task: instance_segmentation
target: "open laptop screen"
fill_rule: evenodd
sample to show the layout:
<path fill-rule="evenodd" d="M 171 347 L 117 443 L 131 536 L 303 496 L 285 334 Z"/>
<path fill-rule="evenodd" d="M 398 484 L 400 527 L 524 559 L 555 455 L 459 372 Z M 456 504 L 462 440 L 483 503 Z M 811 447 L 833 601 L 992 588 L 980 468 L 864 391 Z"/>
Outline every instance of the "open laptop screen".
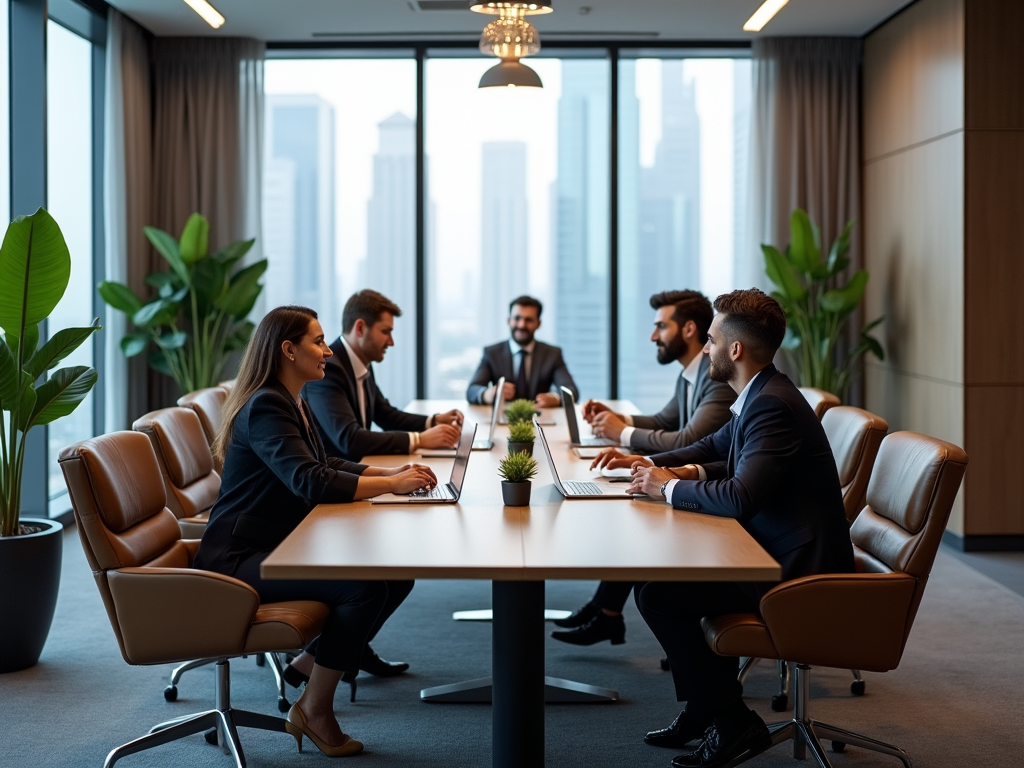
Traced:
<path fill-rule="evenodd" d="M 467 468 L 472 446 L 478 426 L 475 422 L 470 429 L 468 424 L 463 429 L 454 462 L 450 481 L 453 485 L 457 492 L 461 493 L 461 491 Z"/>
<path fill-rule="evenodd" d="M 534 425 L 542 447 L 542 451 L 547 461 L 550 473 L 554 483 L 563 496 L 566 495 L 557 472 L 553 458 L 543 429 L 534 417 Z"/>
<path fill-rule="evenodd" d="M 580 433 L 576 416 L 574 395 L 569 388 L 562 386 L 561 388 L 563 405 L 566 415 L 566 419 L 571 443 L 576 445 L 581 444 Z"/>

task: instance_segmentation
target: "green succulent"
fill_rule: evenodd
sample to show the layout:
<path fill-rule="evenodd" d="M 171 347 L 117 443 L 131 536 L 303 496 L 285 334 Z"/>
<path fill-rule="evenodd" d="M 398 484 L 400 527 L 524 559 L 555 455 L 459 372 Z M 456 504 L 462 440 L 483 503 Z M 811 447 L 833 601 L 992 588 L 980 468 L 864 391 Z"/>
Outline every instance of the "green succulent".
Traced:
<path fill-rule="evenodd" d="M 512 425 L 519 422 L 531 422 L 535 412 L 535 407 L 532 401 L 525 399 L 517 399 L 510 402 L 504 411 L 509 424 Z"/>
<path fill-rule="evenodd" d="M 510 424 L 508 442 L 523 443 L 531 443 L 535 441 L 535 433 L 533 425 L 531 421 L 518 421 Z"/>
<path fill-rule="evenodd" d="M 537 461 L 524 451 L 508 454 L 499 461 L 498 473 L 505 482 L 523 482 L 531 480 L 537 473 Z"/>

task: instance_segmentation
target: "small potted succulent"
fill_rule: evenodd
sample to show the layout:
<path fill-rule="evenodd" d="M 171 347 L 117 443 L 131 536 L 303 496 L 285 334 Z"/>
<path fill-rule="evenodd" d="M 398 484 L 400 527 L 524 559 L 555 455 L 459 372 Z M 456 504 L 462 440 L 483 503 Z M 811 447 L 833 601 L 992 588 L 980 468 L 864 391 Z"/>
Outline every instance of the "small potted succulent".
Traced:
<path fill-rule="evenodd" d="M 536 412 L 534 403 L 526 399 L 517 399 L 510 402 L 505 409 L 505 415 L 509 425 L 521 422 L 531 422 Z"/>
<path fill-rule="evenodd" d="M 510 424 L 509 428 L 508 447 L 508 453 L 511 454 L 523 452 L 532 457 L 535 438 L 536 436 L 532 422 L 528 421 L 521 421 Z"/>
<path fill-rule="evenodd" d="M 498 473 L 502 479 L 501 483 L 503 502 L 506 506 L 529 506 L 531 491 L 531 479 L 537 474 L 537 461 L 524 451 L 508 454 L 499 461 Z"/>

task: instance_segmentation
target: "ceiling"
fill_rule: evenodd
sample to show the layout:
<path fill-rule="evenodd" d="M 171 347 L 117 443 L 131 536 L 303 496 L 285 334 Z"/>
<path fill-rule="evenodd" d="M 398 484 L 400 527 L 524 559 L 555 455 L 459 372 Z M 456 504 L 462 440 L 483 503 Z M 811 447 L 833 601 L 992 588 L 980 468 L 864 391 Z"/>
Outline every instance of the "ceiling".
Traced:
<path fill-rule="evenodd" d="M 218 31 L 211 28 L 182 0 L 108 0 L 111 4 L 159 36 L 218 36 L 248 37 L 277 42 L 404 40 L 428 39 L 453 40 L 476 38 L 486 22 L 485 17 L 467 10 L 420 10 L 418 0 L 210 0 L 227 21 Z M 762 0 L 553 0 L 554 13 L 531 18 L 545 40 L 722 40 L 733 41 L 750 39 L 755 36 L 742 31 L 742 25 Z M 773 36 L 794 35 L 862 36 L 912 0 L 791 0 L 760 34 Z"/>

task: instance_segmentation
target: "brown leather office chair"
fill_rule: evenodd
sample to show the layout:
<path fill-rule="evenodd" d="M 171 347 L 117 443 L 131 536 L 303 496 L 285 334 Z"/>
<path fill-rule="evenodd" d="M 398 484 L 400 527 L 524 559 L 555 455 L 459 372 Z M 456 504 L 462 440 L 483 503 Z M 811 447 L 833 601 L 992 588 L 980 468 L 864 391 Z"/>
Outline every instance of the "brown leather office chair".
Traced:
<path fill-rule="evenodd" d="M 222 422 L 222 415 L 223 407 L 228 395 L 228 390 L 219 386 L 199 390 L 186 394 L 177 401 L 178 406 L 190 408 L 198 416 L 208 443 L 211 449 Z M 214 456 L 214 468 L 218 473 L 222 474 L 221 462 Z"/>
<path fill-rule="evenodd" d="M 329 610 L 324 604 L 306 600 L 261 604 L 255 590 L 237 579 L 189 567 L 200 542 L 182 539 L 175 516 L 165 506 L 164 488 L 154 480 L 160 472 L 150 441 L 138 432 L 114 432 L 63 449 L 59 458 L 84 548 L 125 662 L 135 665 L 163 664 L 199 658 L 216 658 L 215 708 L 158 724 L 146 735 L 110 751 L 103 768 L 110 768 L 122 757 L 213 728 L 206 740 L 220 744 L 240 768 L 246 765 L 236 728 L 240 726 L 285 732 L 285 719 L 231 708 L 229 658 L 303 646 L 320 632 Z"/>
<path fill-rule="evenodd" d="M 808 746 L 821 768 L 831 767 L 818 740 L 831 739 L 833 751 L 842 751 L 848 743 L 896 757 L 910 768 L 909 756 L 897 747 L 809 718 L 809 675 L 811 665 L 864 669 L 879 672 L 895 669 L 900 662 L 945 527 L 968 462 L 965 452 L 953 444 L 912 432 L 897 432 L 883 439 L 867 490 L 867 503 L 850 529 L 858 573 L 816 575 L 785 582 L 766 593 L 760 603 L 760 614 L 733 614 L 704 619 L 705 637 L 714 651 L 722 655 L 785 659 L 796 662 L 796 687 L 793 719 L 769 726 L 773 745 L 793 739 L 795 758 L 802 759 Z"/>
<path fill-rule="evenodd" d="M 840 399 L 835 395 L 827 391 L 811 387 L 799 387 L 799 390 L 812 408 L 820 421 L 830 408 L 840 405 Z"/>
<path fill-rule="evenodd" d="M 234 387 L 236 383 L 236 379 L 231 379 L 218 382 L 218 386 L 222 388 L 229 394 Z"/>
<path fill-rule="evenodd" d="M 217 498 L 221 482 L 220 474 L 214 470 L 213 457 L 198 415 L 188 408 L 174 407 L 157 410 L 144 415 L 133 423 L 133 430 L 145 434 L 150 440 L 159 465 L 165 488 L 166 505 L 178 520 L 184 538 L 201 538 L 207 524 L 210 510 Z"/>

